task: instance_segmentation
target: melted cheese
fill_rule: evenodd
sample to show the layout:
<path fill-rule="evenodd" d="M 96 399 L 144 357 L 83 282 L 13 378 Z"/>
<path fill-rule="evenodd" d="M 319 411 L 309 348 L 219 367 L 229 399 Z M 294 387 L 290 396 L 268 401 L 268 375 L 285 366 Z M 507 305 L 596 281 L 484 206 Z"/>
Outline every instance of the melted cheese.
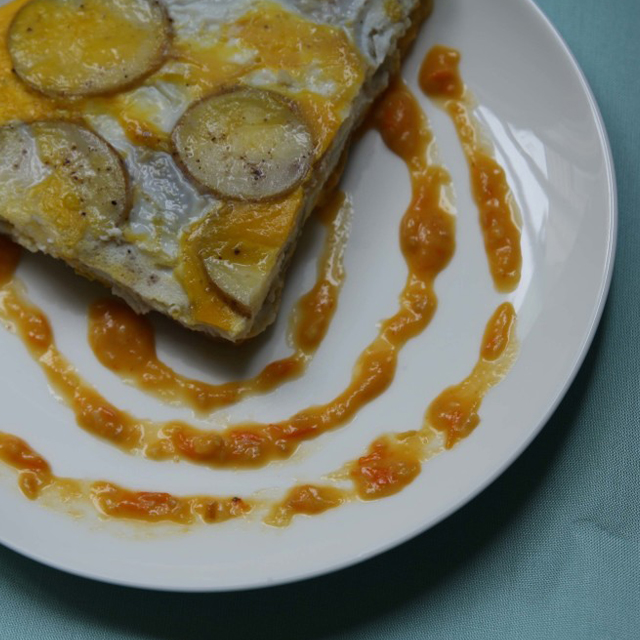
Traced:
<path fill-rule="evenodd" d="M 348 5 L 324 8 L 291 0 L 272 1 L 222 0 L 214 3 L 197 0 L 166 0 L 164 4 L 173 22 L 172 46 L 164 65 L 134 88 L 116 95 L 59 100 L 36 93 L 12 73 L 6 41 L 8 26 L 26 0 L 16 0 L 0 9 L 0 123 L 46 119 L 84 119 L 123 155 L 132 179 L 133 207 L 128 223 L 122 225 L 122 238 L 152 257 L 158 267 L 173 269 L 172 277 L 183 290 L 191 309 L 182 309 L 194 323 L 208 324 L 233 332 L 247 320 L 232 299 L 211 283 L 201 259 L 222 253 L 233 269 L 253 269 L 254 290 L 249 297 L 255 310 L 267 292 L 305 200 L 301 188 L 271 204 L 222 206 L 212 195 L 200 195 L 182 175 L 170 154 L 169 134 L 185 109 L 203 96 L 226 87 L 243 84 L 275 90 L 295 101 L 313 136 L 316 162 L 326 152 L 350 112 L 354 99 L 373 68 L 370 58 L 356 43 L 362 28 L 358 19 L 364 8 Z M 52 17 L 47 28 L 92 29 L 116 40 L 118 53 L 124 56 L 134 35 L 122 26 L 116 13 L 93 25 L 91 11 L 80 16 Z M 56 220 L 74 219 L 75 203 L 57 199 Z M 39 72 L 47 76 L 58 73 L 56 56 L 40 59 Z M 119 266 L 102 260 L 99 268 L 116 279 L 121 275 Z M 107 64 L 101 52 L 83 52 L 98 65 Z M 388 5 L 383 16 L 375 19 L 388 20 L 398 7 Z M 242 242 L 241 258 L 234 252 Z"/>
<path fill-rule="evenodd" d="M 206 270 L 206 260 L 213 258 L 232 264 L 250 266 L 266 275 L 273 270 L 282 246 L 291 232 L 303 199 L 302 189 L 297 190 L 277 203 L 235 203 L 229 204 L 195 222 L 183 235 L 181 241 L 181 257 L 177 273 L 192 302 L 193 315 L 196 321 L 230 329 L 238 313 L 228 303 L 224 293 L 213 284 Z"/>

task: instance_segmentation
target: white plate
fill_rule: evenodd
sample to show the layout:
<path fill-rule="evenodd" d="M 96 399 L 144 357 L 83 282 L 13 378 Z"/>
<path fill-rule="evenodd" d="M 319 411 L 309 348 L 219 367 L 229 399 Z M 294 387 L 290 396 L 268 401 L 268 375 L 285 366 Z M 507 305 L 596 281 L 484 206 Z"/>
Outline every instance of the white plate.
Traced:
<path fill-rule="evenodd" d="M 464 76 L 480 102 L 479 116 L 492 135 L 524 216 L 524 269 L 521 287 L 510 297 L 519 313 L 520 358 L 507 379 L 489 395 L 481 410 L 482 424 L 465 442 L 426 464 L 417 480 L 399 495 L 378 502 L 352 504 L 315 518 L 298 518 L 291 527 L 280 531 L 253 521 L 198 527 L 185 534 L 166 527 L 145 535 L 142 528 L 74 519 L 21 497 L 10 471 L 2 471 L 0 485 L 0 542 L 32 558 L 80 575 L 121 584 L 186 591 L 239 589 L 281 583 L 332 571 L 377 554 L 429 528 L 476 495 L 516 458 L 549 418 L 581 364 L 601 314 L 611 274 L 616 231 L 616 200 L 612 163 L 604 127 L 592 95 L 573 58 L 553 28 L 529 0 L 436 0 L 436 9 L 404 67 L 404 77 L 417 93 L 416 72 L 425 52 L 437 41 L 462 50 Z M 297 481 L 314 480 L 360 454 L 378 433 L 418 427 L 427 403 L 446 386 L 465 377 L 474 363 L 484 324 L 502 298 L 492 290 L 464 159 L 448 118 L 420 96 L 436 132 L 442 156 L 454 178 L 459 207 L 458 248 L 453 262 L 436 284 L 441 306 L 431 326 L 402 352 L 397 377 L 390 391 L 360 412 L 352 424 L 307 444 L 293 460 L 256 471 L 213 471 L 184 464 L 154 463 L 129 457 L 78 429 L 69 410 L 54 400 L 41 373 L 16 338 L 0 330 L 1 429 L 20 434 L 50 461 L 59 475 L 109 479 L 135 488 L 190 493 L 246 494 L 263 487 L 286 487 Z M 252 399 L 228 412 L 231 419 L 284 417 L 305 406 L 330 398 L 346 384 L 355 358 L 376 332 L 376 322 L 393 312 L 406 273 L 396 240 L 399 220 L 408 202 L 409 186 L 404 167 L 372 133 L 359 143 L 350 161 L 345 187 L 355 197 L 355 220 L 346 258 L 348 277 L 331 330 L 307 375 L 267 396 Z M 187 411 L 169 409 L 123 384 L 97 364 L 86 343 L 86 305 L 99 291 L 50 259 L 28 256 L 18 270 L 30 292 L 51 316 L 60 348 L 108 398 L 144 417 L 191 417 Z M 256 370 L 286 349 L 284 337 L 288 307 L 313 279 L 320 232 L 310 227 L 291 274 L 279 323 L 253 350 L 252 359 L 239 362 L 233 351 L 212 344 L 159 320 L 159 352 L 183 371 L 214 381 Z"/>

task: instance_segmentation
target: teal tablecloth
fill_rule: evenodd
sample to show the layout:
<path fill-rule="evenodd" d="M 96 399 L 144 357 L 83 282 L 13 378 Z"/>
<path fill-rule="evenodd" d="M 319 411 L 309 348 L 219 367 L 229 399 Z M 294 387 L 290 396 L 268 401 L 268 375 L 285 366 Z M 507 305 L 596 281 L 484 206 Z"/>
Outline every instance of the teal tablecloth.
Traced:
<path fill-rule="evenodd" d="M 98 584 L 45 568 L 0 547 L 0 640 L 205 639 L 403 639 L 499 639 L 627 640 L 640 638 L 640 0 L 537 0 L 570 44 L 590 81 L 606 121 L 617 169 L 620 211 L 619 253 L 610 298 L 598 335 L 579 376 L 558 411 L 531 448 L 499 480 L 472 503 L 439 526 L 398 549 L 349 570 L 303 583 L 264 591 L 218 595 L 178 595 L 141 592 Z"/>

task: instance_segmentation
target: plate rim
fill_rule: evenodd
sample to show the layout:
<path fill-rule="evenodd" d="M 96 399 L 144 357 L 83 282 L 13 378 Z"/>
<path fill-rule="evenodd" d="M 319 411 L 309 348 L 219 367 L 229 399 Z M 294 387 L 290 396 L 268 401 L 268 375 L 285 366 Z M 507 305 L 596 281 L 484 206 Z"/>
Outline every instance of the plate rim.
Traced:
<path fill-rule="evenodd" d="M 492 469 L 474 488 L 419 526 L 392 540 L 383 543 L 354 557 L 318 569 L 304 571 L 280 578 L 266 579 L 227 586 L 168 586 L 153 584 L 143 579 L 137 580 L 101 575 L 93 571 L 70 567 L 14 543 L 0 539 L 0 544 L 11 551 L 47 567 L 78 577 L 114 586 L 158 592 L 181 593 L 233 593 L 287 585 L 320 577 L 347 569 L 400 546 L 440 524 L 468 504 L 495 482 L 505 471 L 515 463 L 547 424 L 572 385 L 589 352 L 601 321 L 611 287 L 616 257 L 619 220 L 617 183 L 614 159 L 605 123 L 599 106 L 585 74 L 572 51 L 556 27 L 534 0 L 520 0 L 529 7 L 556 41 L 567 58 L 576 74 L 589 105 L 602 149 L 605 163 L 609 205 L 609 235 L 606 250 L 606 262 L 601 283 L 590 324 L 564 383 L 557 391 L 553 400 L 538 423 L 501 463 Z"/>

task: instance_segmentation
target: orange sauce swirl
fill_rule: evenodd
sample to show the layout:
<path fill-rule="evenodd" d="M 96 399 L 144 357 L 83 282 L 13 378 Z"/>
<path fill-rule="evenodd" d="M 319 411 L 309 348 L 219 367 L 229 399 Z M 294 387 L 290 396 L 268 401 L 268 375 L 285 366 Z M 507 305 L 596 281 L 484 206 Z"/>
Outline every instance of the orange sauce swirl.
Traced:
<path fill-rule="evenodd" d="M 89 343 L 95 355 L 105 367 L 142 390 L 171 403 L 187 405 L 199 413 L 206 413 L 235 403 L 249 395 L 267 392 L 303 373 L 326 334 L 336 309 L 340 290 L 344 279 L 343 257 L 348 228 L 349 203 L 344 192 L 336 191 L 316 214 L 327 229 L 324 249 L 318 264 L 317 280 L 312 288 L 300 298 L 292 314 L 291 339 L 295 349 L 292 355 L 269 364 L 253 378 L 221 384 L 209 384 L 180 375 L 157 357 L 153 328 L 148 319 L 135 313 L 122 300 L 109 298 L 94 302 L 89 309 Z"/>
<path fill-rule="evenodd" d="M 178 497 L 168 493 L 158 492 L 134 491 L 123 488 L 113 483 L 101 481 L 86 483 L 54 475 L 48 462 L 22 439 L 12 434 L 0 433 L 0 460 L 17 471 L 19 488 L 26 497 L 32 500 L 39 498 L 46 489 L 55 489 L 64 496 L 76 499 L 88 499 L 99 513 L 112 518 L 143 521 L 152 523 L 167 522 L 186 525 L 193 524 L 199 521 L 208 524 L 221 522 L 248 514 L 253 507 L 250 503 L 238 497 L 222 498 L 207 496 Z"/>
<path fill-rule="evenodd" d="M 352 490 L 323 485 L 306 484 L 292 487 L 281 500 L 273 504 L 265 519 L 267 525 L 286 526 L 298 515 L 314 516 L 356 499 L 375 500 L 396 494 L 407 486 L 419 475 L 423 462 L 439 450 L 428 446 L 438 434 L 444 435 L 444 447 L 449 448 L 470 434 L 479 423 L 479 409 L 487 393 L 504 378 L 515 359 L 515 311 L 510 303 L 504 303 L 497 308 L 487 323 L 480 349 L 479 358 L 470 375 L 461 382 L 444 390 L 428 407 L 421 430 L 380 436 L 370 446 L 364 456 L 346 465 L 347 477 L 352 483 Z M 219 522 L 246 514 L 252 509 L 252 504 L 239 498 L 177 497 L 162 492 L 134 492 L 109 482 L 93 482 L 88 495 L 96 509 L 106 516 L 152 522 L 171 522 L 183 524 Z M 0 460 L 18 470 L 20 488 L 26 496 L 34 500 L 50 485 L 75 482 L 54 476 L 48 463 L 18 437 L 0 433 Z"/>
<path fill-rule="evenodd" d="M 274 526 L 286 526 L 298 515 L 315 515 L 357 499 L 365 501 L 378 500 L 397 494 L 413 482 L 420 473 L 424 462 L 444 449 L 449 448 L 470 434 L 480 421 L 478 412 L 487 393 L 504 378 L 515 360 L 517 345 L 515 334 L 516 312 L 510 303 L 504 303 L 497 308 L 487 323 L 481 344 L 479 357 L 469 376 L 459 383 L 444 390 L 429 406 L 421 429 L 400 433 L 384 434 L 373 441 L 364 455 L 354 461 L 347 463 L 343 469 L 328 476 L 341 481 L 351 481 L 352 489 L 306 484 L 292 487 L 282 500 L 273 506 L 264 522 Z"/>
<path fill-rule="evenodd" d="M 109 440 L 125 449 L 132 449 L 142 444 L 143 424 L 111 404 L 81 378 L 75 369 L 58 350 L 55 345 L 52 329 L 46 316 L 39 308 L 25 300 L 14 283 L 9 282 L 0 289 L 0 318 L 12 326 L 22 340 L 31 355 L 43 370 L 53 388 L 72 409 L 80 426 L 89 432 Z"/>
<path fill-rule="evenodd" d="M 468 436 L 481 421 L 478 412 L 487 393 L 503 379 L 515 360 L 515 311 L 511 303 L 503 303 L 495 311 L 487 323 L 481 345 L 479 358 L 470 375 L 461 382 L 444 390 L 428 407 L 422 429 L 395 435 L 382 436 L 371 445 L 367 454 L 351 465 L 350 476 L 354 483 L 357 496 L 365 500 L 377 499 L 397 493 L 414 480 L 420 472 L 422 462 L 430 455 L 426 447 L 438 434 L 444 435 L 444 448 L 450 448 L 460 440 Z"/>
<path fill-rule="evenodd" d="M 411 202 L 402 220 L 400 231 L 400 243 L 409 271 L 405 287 L 400 295 L 400 309 L 395 315 L 383 322 L 379 334 L 358 359 L 349 386 L 335 399 L 325 404 L 305 409 L 288 419 L 275 423 L 238 425 L 221 432 L 207 432 L 184 425 L 170 426 L 162 431 L 164 438 L 148 453 L 158 458 L 178 457 L 205 464 L 222 467 L 258 467 L 272 460 L 289 457 L 301 442 L 317 436 L 344 423 L 355 415 L 360 408 L 383 393 L 391 383 L 395 374 L 398 352 L 408 341 L 426 328 L 436 310 L 437 300 L 433 287 L 434 279 L 448 264 L 455 250 L 455 219 L 442 202 L 442 192 L 450 183 L 450 177 L 444 168 L 429 162 L 429 149 L 434 140 L 425 117 L 409 89 L 400 81 L 395 81 L 374 111 L 371 122 L 379 131 L 388 147 L 405 162 L 411 175 L 413 193 Z"/>
<path fill-rule="evenodd" d="M 223 431 L 202 431 L 182 422 L 158 423 L 133 417 L 110 403 L 83 380 L 55 346 L 51 329 L 45 315 L 25 300 L 14 286 L 7 284 L 0 291 L 0 316 L 14 325 L 34 358 L 44 370 L 52 386 L 74 412 L 79 426 L 129 452 L 155 459 L 184 459 L 209 466 L 235 468 L 262 466 L 273 460 L 290 457 L 301 443 L 349 421 L 363 405 L 383 394 L 394 378 L 399 350 L 412 338 L 427 327 L 438 303 L 433 288 L 435 278 L 448 264 L 455 249 L 455 218 L 444 206 L 443 191 L 450 183 L 449 174 L 440 166 L 428 161 L 433 138 L 424 116 L 412 94 L 405 85 L 397 80 L 374 112 L 373 121 L 391 150 L 404 160 L 410 172 L 413 188 L 412 200 L 402 220 L 400 231 L 400 243 L 409 271 L 406 284 L 400 296 L 400 309 L 395 315 L 383 322 L 379 334 L 357 360 L 349 386 L 335 399 L 323 405 L 308 408 L 283 421 L 267 424 L 248 423 L 233 426 Z"/>
<path fill-rule="evenodd" d="M 519 213 L 504 170 L 493 157 L 492 151 L 481 139 L 480 125 L 473 115 L 472 106 L 459 70 L 461 55 L 457 50 L 442 46 L 435 46 L 427 55 L 421 67 L 419 78 L 420 85 L 425 94 L 441 103 L 454 123 L 469 165 L 473 196 L 479 211 L 479 216 L 489 267 L 496 289 L 502 292 L 513 291 L 519 284 L 522 270 L 521 234 L 518 224 Z"/>

